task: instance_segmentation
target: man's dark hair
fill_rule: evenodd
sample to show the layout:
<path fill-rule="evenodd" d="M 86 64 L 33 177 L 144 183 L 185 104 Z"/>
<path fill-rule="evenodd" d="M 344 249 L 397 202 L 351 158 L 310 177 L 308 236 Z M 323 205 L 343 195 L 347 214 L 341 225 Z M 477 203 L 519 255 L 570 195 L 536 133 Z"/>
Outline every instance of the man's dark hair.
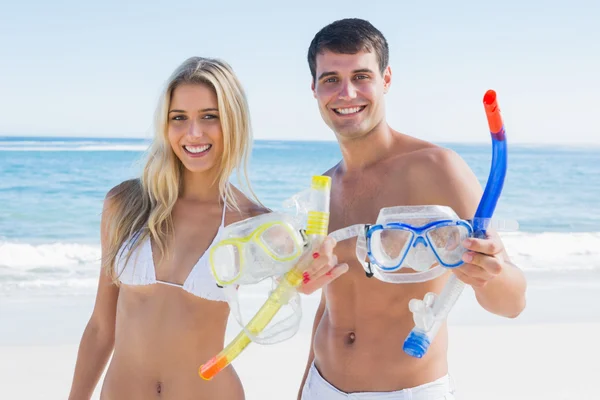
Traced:
<path fill-rule="evenodd" d="M 356 18 L 349 18 L 336 21 L 324 27 L 314 37 L 309 47 L 308 54 L 308 61 L 310 70 L 314 81 L 316 80 L 316 58 L 319 53 L 328 50 L 335 53 L 344 54 L 355 54 L 361 51 L 375 52 L 382 75 L 389 62 L 389 51 L 387 41 L 381 32 L 377 29 L 368 21 Z"/>

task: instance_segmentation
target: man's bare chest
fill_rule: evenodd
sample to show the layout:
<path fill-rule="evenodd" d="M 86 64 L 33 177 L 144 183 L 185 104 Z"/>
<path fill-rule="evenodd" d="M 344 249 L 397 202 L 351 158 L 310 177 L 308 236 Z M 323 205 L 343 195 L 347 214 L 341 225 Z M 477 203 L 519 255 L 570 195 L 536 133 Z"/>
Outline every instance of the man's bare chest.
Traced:
<path fill-rule="evenodd" d="M 374 224 L 382 208 L 405 205 L 409 205 L 411 200 L 410 191 L 400 182 L 387 182 L 383 180 L 377 180 L 361 179 L 361 181 L 351 185 L 340 185 L 332 190 L 330 206 L 330 221 L 329 230 L 330 232 L 357 224 Z"/>

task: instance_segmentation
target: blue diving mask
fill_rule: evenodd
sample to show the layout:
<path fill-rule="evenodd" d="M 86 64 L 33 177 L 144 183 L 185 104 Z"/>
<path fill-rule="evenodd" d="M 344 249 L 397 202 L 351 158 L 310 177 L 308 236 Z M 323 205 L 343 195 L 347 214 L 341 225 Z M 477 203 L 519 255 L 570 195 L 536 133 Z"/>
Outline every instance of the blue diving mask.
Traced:
<path fill-rule="evenodd" d="M 467 238 L 473 236 L 473 221 L 461 219 L 449 206 L 400 206 L 381 209 L 375 225 L 359 224 L 338 230 L 329 235 L 339 242 L 356 236 L 356 257 L 363 266 L 368 277 L 373 276 L 382 281 L 392 283 L 414 283 L 427 281 L 441 276 L 447 268 L 454 268 L 463 264 L 462 257 L 467 250 L 461 244 Z"/>

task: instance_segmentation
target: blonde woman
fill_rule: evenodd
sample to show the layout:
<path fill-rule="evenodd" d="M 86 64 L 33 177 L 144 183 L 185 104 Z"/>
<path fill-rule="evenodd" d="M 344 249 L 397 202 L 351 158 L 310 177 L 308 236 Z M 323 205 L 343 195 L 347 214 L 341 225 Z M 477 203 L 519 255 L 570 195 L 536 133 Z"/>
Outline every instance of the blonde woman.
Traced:
<path fill-rule="evenodd" d="M 244 399 L 244 391 L 236 373 L 231 366 L 210 381 L 203 381 L 197 374 L 199 365 L 223 349 L 229 309 L 224 296 L 209 272 L 208 251 L 225 225 L 269 211 L 248 198 L 228 181 L 235 170 L 247 181 L 246 163 L 252 142 L 248 107 L 244 92 L 230 66 L 223 61 L 196 57 L 187 60 L 172 74 L 160 99 L 156 114 L 156 134 L 141 178 L 124 182 L 109 191 L 104 202 L 101 225 L 102 265 L 95 306 L 81 340 L 69 399 L 90 399 L 112 353 L 101 391 L 101 399 L 211 399 L 234 400 Z M 310 293 L 345 272 L 347 265 L 338 266 L 331 252 L 336 243 L 330 240 L 324 243 L 309 270 L 312 280 L 301 288 L 304 293 Z"/>

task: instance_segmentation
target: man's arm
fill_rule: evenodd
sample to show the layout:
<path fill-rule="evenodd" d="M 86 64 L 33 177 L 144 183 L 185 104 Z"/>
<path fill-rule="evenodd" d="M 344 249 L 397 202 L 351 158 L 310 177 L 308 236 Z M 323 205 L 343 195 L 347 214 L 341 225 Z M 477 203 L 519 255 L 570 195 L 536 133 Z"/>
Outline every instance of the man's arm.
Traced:
<path fill-rule="evenodd" d="M 522 272 L 509 258 L 498 235 L 488 230 L 490 238 L 486 240 L 469 240 L 468 249 L 475 252 L 472 258 L 463 257 L 469 262 L 455 271 L 460 280 L 472 286 L 479 304 L 486 310 L 495 314 L 510 318 L 516 318 L 525 307 L 526 280 Z M 467 268 L 471 269 L 471 273 L 462 272 Z"/>
<path fill-rule="evenodd" d="M 314 352 L 313 347 L 315 334 L 324 313 L 326 306 L 326 298 L 323 290 L 322 290 L 320 303 L 316 312 L 313 327 L 310 343 L 309 351 L 309 355 L 305 371 L 298 393 L 298 400 L 302 399 L 302 391 L 314 358 Z"/>
<path fill-rule="evenodd" d="M 518 316 L 525 307 L 526 280 L 521 270 L 511 262 L 498 235 L 489 229 L 487 239 L 469 239 L 465 246 L 470 250 L 463 258 L 466 264 L 452 270 L 459 279 L 473 287 L 479 304 L 489 312 L 511 318 Z M 483 191 L 476 177 L 464 160 L 453 151 L 439 148 L 427 152 L 423 157 L 422 168 L 418 167 L 413 187 L 418 188 L 418 194 L 423 204 L 436 204 L 450 206 L 461 218 L 468 219 L 473 217 L 481 198 Z M 427 186 L 421 183 L 428 182 Z"/>

